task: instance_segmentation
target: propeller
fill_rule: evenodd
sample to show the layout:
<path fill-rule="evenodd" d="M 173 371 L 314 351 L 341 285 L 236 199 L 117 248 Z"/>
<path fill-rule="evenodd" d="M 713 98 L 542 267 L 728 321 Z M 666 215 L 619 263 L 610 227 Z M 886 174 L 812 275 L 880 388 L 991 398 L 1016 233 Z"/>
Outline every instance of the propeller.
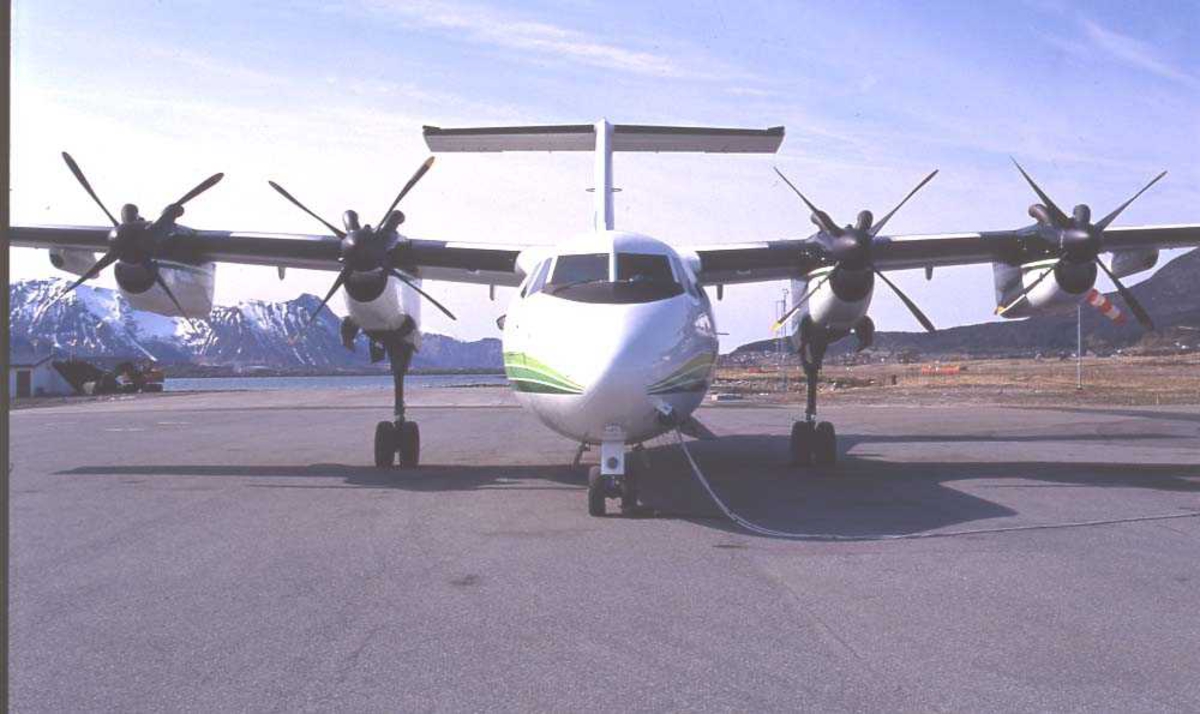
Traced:
<path fill-rule="evenodd" d="M 1029 214 L 1038 224 L 1037 235 L 1055 257 L 1055 261 L 1045 272 L 1023 289 L 1013 301 L 997 310 L 997 314 L 1003 315 L 1024 300 L 1044 280 L 1064 262 L 1076 265 L 1095 263 L 1110 279 L 1139 322 L 1148 330 L 1155 330 L 1154 325 L 1148 313 L 1136 298 L 1099 257 L 1104 250 L 1104 231 L 1138 198 L 1166 175 L 1166 171 L 1161 172 L 1127 200 L 1096 223 L 1091 222 L 1091 208 L 1085 204 L 1076 205 L 1070 217 L 1066 215 L 1041 188 L 1013 157 L 1012 162 L 1042 202 L 1029 207 Z"/>
<path fill-rule="evenodd" d="M 923 327 L 931 333 L 937 329 L 911 299 L 905 294 L 875 266 L 872 253 L 875 237 L 895 214 L 923 187 L 937 175 L 938 171 L 934 170 L 921 181 L 890 211 L 876 222 L 871 211 L 863 210 L 857 216 L 855 224 L 838 227 L 828 214 L 814 204 L 776 167 L 775 172 L 801 199 L 811 212 L 811 221 L 820 229 L 814 239 L 822 247 L 827 257 L 834 263 L 835 269 L 857 270 L 868 269 L 877 276 L 894 292 Z M 814 294 L 819 287 L 832 278 L 834 271 L 830 271 L 815 283 L 773 327 L 779 329 Z"/>
<path fill-rule="evenodd" d="M 127 203 L 122 207 L 119 221 L 114 217 L 101 200 L 72 156 L 64 151 L 62 156 L 70 171 L 83 188 L 104 213 L 113 226 L 107 238 L 108 249 L 88 270 L 52 300 L 47 307 L 65 296 L 87 281 L 99 275 L 104 269 L 117 262 L 141 265 L 153 276 L 154 283 L 160 286 L 182 316 L 190 321 L 189 316 L 154 264 L 154 259 L 162 242 L 169 236 L 176 220 L 184 214 L 184 205 L 220 182 L 224 178 L 224 173 L 213 174 L 183 195 L 180 199 L 167 205 L 158 219 L 152 222 L 142 218 L 136 205 Z"/>
<path fill-rule="evenodd" d="M 356 275 L 375 273 L 394 277 L 410 287 L 452 320 L 458 319 L 451 311 L 417 285 L 414 278 L 396 267 L 397 259 L 405 241 L 395 234 L 396 229 L 404 220 L 404 214 L 395 208 L 433 165 L 434 157 L 429 157 L 416 171 L 393 200 L 380 222 L 378 228 L 360 224 L 358 214 L 351 209 L 343 213 L 344 230 L 338 228 L 314 212 L 274 181 L 268 181 L 269 185 L 291 203 L 318 221 L 341 240 L 339 260 L 343 265 L 329 291 L 301 329 L 301 333 L 308 328 L 338 290 L 344 287 L 350 289 Z"/>

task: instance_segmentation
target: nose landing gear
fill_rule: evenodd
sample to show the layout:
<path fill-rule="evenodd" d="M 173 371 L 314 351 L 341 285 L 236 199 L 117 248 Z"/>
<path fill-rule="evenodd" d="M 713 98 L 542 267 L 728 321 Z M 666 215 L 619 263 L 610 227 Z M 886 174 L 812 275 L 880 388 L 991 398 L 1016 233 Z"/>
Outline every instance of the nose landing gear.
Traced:
<path fill-rule="evenodd" d="M 607 512 L 607 499 L 619 499 L 621 515 L 632 516 L 637 512 L 639 494 L 638 479 L 633 470 L 627 470 L 625 474 L 602 474 L 600 466 L 591 466 L 588 475 L 588 511 L 590 516 L 603 517 Z"/>
<path fill-rule="evenodd" d="M 621 457 L 611 469 L 612 473 L 603 473 L 604 469 L 599 465 L 592 466 L 588 473 L 588 511 L 591 516 L 599 517 L 606 516 L 608 499 L 619 499 L 621 514 L 625 516 L 635 515 L 638 509 L 640 490 L 640 473 L 646 469 L 646 457 L 641 445 L 635 447 L 631 458 L 626 458 L 624 452 L 625 444 L 602 444 L 601 451 L 602 461 L 608 461 L 604 453 L 612 454 L 616 449 L 620 450 Z"/>

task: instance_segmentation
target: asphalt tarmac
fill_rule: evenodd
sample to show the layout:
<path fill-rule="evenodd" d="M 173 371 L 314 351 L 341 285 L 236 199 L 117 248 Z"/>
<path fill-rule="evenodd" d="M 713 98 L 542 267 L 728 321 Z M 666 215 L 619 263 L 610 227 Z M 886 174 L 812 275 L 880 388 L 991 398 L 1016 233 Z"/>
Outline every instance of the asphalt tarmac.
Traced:
<path fill-rule="evenodd" d="M 503 389 L 412 390 L 425 464 L 412 472 L 369 467 L 373 424 L 389 410 L 387 393 L 313 392 L 170 395 L 22 410 L 12 413 L 10 694 L 12 711 L 577 711 L 581 710 L 1200 711 L 1200 516 L 1200 408 L 839 407 L 823 413 L 840 431 L 841 464 L 800 474 L 785 465 L 791 412 L 779 408 L 722 406 L 698 412 L 722 440 L 693 444 L 693 455 L 736 511 L 771 528 L 845 537 L 1017 528 L 1012 531 L 893 541 L 789 541 L 745 534 L 718 514 L 669 440 L 653 446 L 642 518 L 588 517 L 582 471 L 569 466 L 575 448 L 517 408 Z"/>

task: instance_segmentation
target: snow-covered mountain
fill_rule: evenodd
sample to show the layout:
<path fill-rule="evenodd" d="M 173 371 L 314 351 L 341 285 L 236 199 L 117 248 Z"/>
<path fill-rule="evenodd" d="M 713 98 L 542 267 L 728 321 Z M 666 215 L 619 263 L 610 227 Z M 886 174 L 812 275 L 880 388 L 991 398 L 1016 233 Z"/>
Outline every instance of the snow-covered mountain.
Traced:
<path fill-rule="evenodd" d="M 188 363 L 230 367 L 263 366 L 279 369 L 337 369 L 360 368 L 369 364 L 366 337 L 360 336 L 354 352 L 347 351 L 340 342 L 339 319 L 324 309 L 300 339 L 292 341 L 321 300 L 309 293 L 287 302 L 245 301 L 233 306 L 216 306 L 208 319 L 185 320 L 134 310 L 118 291 L 83 285 L 56 303 L 49 304 L 70 282 L 60 279 L 19 281 L 10 287 L 11 345 L 12 352 L 51 351 L 62 356 L 121 358 L 148 356 L 165 363 Z M 453 369 L 498 368 L 502 365 L 500 341 L 494 338 L 465 343 L 443 335 L 425 334 L 412 367 L 420 369 Z"/>

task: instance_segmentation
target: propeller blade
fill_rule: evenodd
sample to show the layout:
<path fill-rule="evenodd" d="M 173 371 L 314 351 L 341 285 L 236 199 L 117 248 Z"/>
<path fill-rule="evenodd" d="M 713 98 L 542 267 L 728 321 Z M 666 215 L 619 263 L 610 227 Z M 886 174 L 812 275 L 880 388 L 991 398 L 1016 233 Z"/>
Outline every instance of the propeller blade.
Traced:
<path fill-rule="evenodd" d="M 1166 175 L 1168 171 L 1163 171 L 1153 179 L 1139 191 L 1096 224 L 1095 225 L 1099 230 L 1103 231 L 1133 202 L 1142 194 Z"/>
<path fill-rule="evenodd" d="M 1005 306 L 999 307 L 995 310 L 995 315 L 1002 316 L 1022 301 L 1026 296 L 1052 273 L 1057 265 L 1058 261 L 1054 261 L 1056 262 L 1040 275 L 1015 298 L 1012 302 Z"/>
<path fill-rule="evenodd" d="M 885 276 L 883 272 L 877 268 L 873 268 L 875 273 L 901 300 L 913 315 L 928 332 L 933 333 L 937 331 L 932 323 L 920 310 L 913 301 Z"/>
<path fill-rule="evenodd" d="M 346 233 L 316 214 L 305 206 L 289 193 L 281 186 L 273 181 L 268 181 L 269 185 L 286 199 L 306 213 L 320 222 L 329 230 L 339 238 L 344 238 Z"/>
<path fill-rule="evenodd" d="M 224 173 L 216 173 L 202 182 L 179 199 L 174 205 L 181 206 L 214 186 L 223 179 Z"/>
<path fill-rule="evenodd" d="M 68 153 L 64 151 L 62 156 L 68 167 L 78 181 L 93 200 L 101 209 L 109 219 L 115 228 L 119 223 L 108 210 L 101 201 L 93 189 L 76 162 Z"/>
<path fill-rule="evenodd" d="M 1041 189 L 1014 158 L 1010 158 L 1019 171 L 1049 211 L 1057 227 L 1065 227 L 1069 225 L 1070 221 L 1066 215 Z"/>
<path fill-rule="evenodd" d="M 1135 315 L 1140 324 L 1148 330 L 1155 331 L 1155 326 L 1148 313 L 1140 303 L 1133 295 L 1097 256 L 1095 261 L 1114 284 L 1122 298 Z"/>
<path fill-rule="evenodd" d="M 791 183 L 777 167 L 772 167 L 779 176 L 801 199 L 809 209 L 811 213 L 821 221 L 821 228 L 826 232 L 835 236 L 840 235 L 841 231 L 839 227 L 833 223 L 827 214 L 819 209 L 802 194 L 796 186 Z"/>
<path fill-rule="evenodd" d="M 388 273 L 405 283 L 423 297 L 431 302 L 431 303 L 452 320 L 457 320 L 456 316 L 444 306 L 414 283 L 414 281 L 395 268 L 388 268 Z"/>
<path fill-rule="evenodd" d="M 408 192 L 416 185 L 432 166 L 434 162 L 434 157 L 430 156 L 421 165 L 398 194 L 377 225 L 383 225 L 387 218 L 392 212 Z"/>
<path fill-rule="evenodd" d="M 313 310 L 308 319 L 301 327 L 293 337 L 288 340 L 290 345 L 295 344 L 303 334 L 312 324 L 326 306 L 328 302 L 344 283 L 351 272 L 351 268 L 347 267 L 339 272 L 333 284 L 328 292 L 317 308 Z"/>
<path fill-rule="evenodd" d="M 184 309 L 162 276 L 156 272 L 155 275 L 155 282 L 161 287 L 180 314 L 194 329 L 196 326 L 192 319 Z"/>
<path fill-rule="evenodd" d="M 804 294 L 790 309 L 773 324 L 772 331 L 778 331 L 796 311 L 798 311 L 821 286 L 830 279 L 832 272 L 831 270 L 815 282 L 809 291 Z"/>
<path fill-rule="evenodd" d="M 935 169 L 914 188 L 910 191 L 900 203 L 870 228 L 869 233 L 872 236 L 876 236 L 879 232 L 895 213 L 918 191 L 938 174 L 938 170 Z"/>
<path fill-rule="evenodd" d="M 102 270 L 118 260 L 119 258 L 114 252 L 106 252 L 92 267 L 73 283 L 52 300 L 48 307 L 77 288 L 83 283 L 99 274 Z"/>

